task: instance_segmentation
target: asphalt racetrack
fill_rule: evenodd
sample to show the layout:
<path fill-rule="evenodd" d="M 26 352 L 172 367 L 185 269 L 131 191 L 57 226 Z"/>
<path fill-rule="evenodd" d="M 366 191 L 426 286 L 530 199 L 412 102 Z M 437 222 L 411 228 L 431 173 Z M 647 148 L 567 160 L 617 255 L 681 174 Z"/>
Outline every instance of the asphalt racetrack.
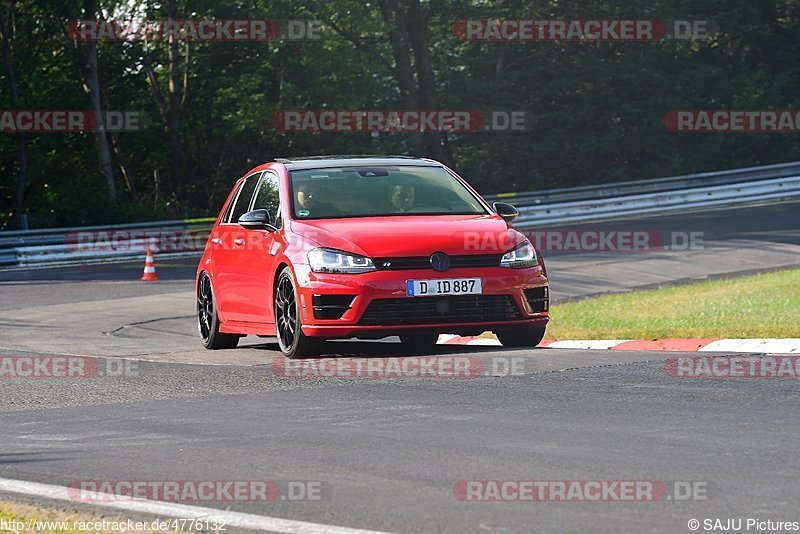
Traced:
<path fill-rule="evenodd" d="M 0 477 L 62 486 L 77 480 L 233 480 L 314 481 L 324 488 L 319 499 L 209 502 L 202 506 L 317 524 L 322 533 L 328 525 L 389 532 L 690 532 L 688 520 L 744 518 L 797 521 L 800 461 L 796 453 L 798 389 L 795 380 L 681 379 L 666 374 L 663 361 L 675 353 L 441 346 L 435 358 L 465 358 L 484 370 L 467 378 L 297 378 L 276 373 L 277 344 L 273 340 L 248 337 L 233 351 L 204 351 L 196 334 L 193 283 L 196 259 L 156 260 L 160 283 L 140 283 L 141 263 L 0 272 L 0 355 L 84 355 L 98 358 L 101 370 L 118 366 L 120 357 L 131 362 L 125 374 L 100 373 L 89 380 L 0 379 Z M 800 201 L 778 204 L 579 225 L 557 230 L 642 230 L 660 234 L 697 232 L 703 245 L 692 250 L 652 250 L 632 252 L 545 251 L 554 299 L 567 299 L 669 283 L 800 265 Z M 653 502 L 483 502 L 463 499 L 464 481 L 658 481 L 667 494 Z M 330 342 L 331 352 L 354 358 L 403 355 L 394 339 L 377 342 Z M 675 491 L 688 485 L 703 489 L 685 500 Z"/>

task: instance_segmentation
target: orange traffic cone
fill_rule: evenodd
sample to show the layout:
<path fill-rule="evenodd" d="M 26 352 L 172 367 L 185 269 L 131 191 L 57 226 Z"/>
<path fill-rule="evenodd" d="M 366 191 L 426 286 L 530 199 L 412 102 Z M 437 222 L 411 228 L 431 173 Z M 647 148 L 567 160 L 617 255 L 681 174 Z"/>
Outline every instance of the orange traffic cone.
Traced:
<path fill-rule="evenodd" d="M 156 271 L 155 269 L 153 256 L 150 248 L 147 248 L 146 253 L 146 260 L 144 269 L 143 274 L 140 280 L 145 281 L 157 281 Z"/>

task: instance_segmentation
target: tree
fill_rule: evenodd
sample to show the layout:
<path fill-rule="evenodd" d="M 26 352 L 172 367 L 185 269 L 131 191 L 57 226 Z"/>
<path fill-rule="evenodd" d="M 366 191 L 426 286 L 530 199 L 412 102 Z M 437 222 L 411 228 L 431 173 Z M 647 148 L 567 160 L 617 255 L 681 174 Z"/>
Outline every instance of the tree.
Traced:
<path fill-rule="evenodd" d="M 161 86 L 158 76 L 146 49 L 142 57 L 142 64 L 156 104 L 163 122 L 164 132 L 166 137 L 171 193 L 177 196 L 183 185 L 190 177 L 186 162 L 186 156 L 180 132 L 182 114 L 187 100 L 189 84 L 189 70 L 191 63 L 191 48 L 189 42 L 185 43 L 185 54 L 181 59 L 180 43 L 174 34 L 170 33 L 168 39 L 167 80 L 167 89 L 166 96 Z M 166 0 L 167 16 L 171 19 L 179 19 L 179 14 L 176 0 Z"/>
<path fill-rule="evenodd" d="M 15 0 L 10 0 L 8 8 L 8 14 L 4 15 L 0 8 L 0 39 L 2 39 L 2 49 L 4 66 L 9 85 L 11 104 L 13 109 L 19 109 L 19 94 L 14 64 L 14 55 L 10 44 L 13 38 L 13 17 Z M 24 200 L 26 184 L 27 164 L 27 155 L 25 134 L 19 131 L 16 135 L 17 139 L 17 179 L 13 199 L 12 217 L 16 220 L 17 229 L 25 227 L 24 206 Z"/>
<path fill-rule="evenodd" d="M 117 198 L 117 194 L 108 139 L 103 123 L 103 108 L 101 104 L 101 98 L 102 94 L 98 71 L 97 46 L 95 40 L 89 40 L 85 46 L 86 61 L 85 66 L 85 88 L 88 94 L 90 110 L 96 114 L 98 127 L 93 133 L 96 150 L 98 155 L 100 174 L 105 186 L 107 198 L 110 205 L 115 205 Z M 98 16 L 96 0 L 84 0 L 84 19 L 96 19 Z"/>

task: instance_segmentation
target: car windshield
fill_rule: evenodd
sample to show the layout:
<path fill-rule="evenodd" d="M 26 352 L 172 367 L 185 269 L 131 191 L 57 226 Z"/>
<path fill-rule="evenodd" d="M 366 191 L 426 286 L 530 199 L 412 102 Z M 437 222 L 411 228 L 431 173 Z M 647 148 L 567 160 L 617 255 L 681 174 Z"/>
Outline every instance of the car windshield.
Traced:
<path fill-rule="evenodd" d="M 298 219 L 309 219 L 409 215 L 483 214 L 485 210 L 476 197 L 457 179 L 442 167 L 410 166 L 391 166 L 371 167 L 358 167 L 327 168 L 291 171 L 293 214 Z"/>

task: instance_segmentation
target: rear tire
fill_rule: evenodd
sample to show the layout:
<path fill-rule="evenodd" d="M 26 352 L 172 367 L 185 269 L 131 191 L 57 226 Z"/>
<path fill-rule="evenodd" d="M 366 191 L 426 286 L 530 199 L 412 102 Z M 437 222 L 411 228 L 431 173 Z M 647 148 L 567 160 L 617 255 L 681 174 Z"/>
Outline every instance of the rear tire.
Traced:
<path fill-rule="evenodd" d="M 289 267 L 285 267 L 279 276 L 275 291 L 274 308 L 276 331 L 279 346 L 283 354 L 289 359 L 317 356 L 321 353 L 324 344 L 324 340 L 307 336 L 302 331 L 302 323 L 300 317 L 297 295 L 292 275 Z"/>
<path fill-rule="evenodd" d="M 530 327 L 512 330 L 500 331 L 494 332 L 504 347 L 535 347 L 543 340 L 545 333 L 547 327 Z"/>
<path fill-rule="evenodd" d="M 201 277 L 197 291 L 197 306 L 198 328 L 204 347 L 209 350 L 230 349 L 235 348 L 238 344 L 240 336 L 236 334 L 228 334 L 219 332 L 220 321 L 213 295 L 213 290 L 211 284 L 210 277 L 204 273 Z"/>
<path fill-rule="evenodd" d="M 424 334 L 402 335 L 399 336 L 403 345 L 411 350 L 417 351 L 422 350 L 432 350 L 436 345 L 440 334 L 436 333 L 434 334 Z"/>

